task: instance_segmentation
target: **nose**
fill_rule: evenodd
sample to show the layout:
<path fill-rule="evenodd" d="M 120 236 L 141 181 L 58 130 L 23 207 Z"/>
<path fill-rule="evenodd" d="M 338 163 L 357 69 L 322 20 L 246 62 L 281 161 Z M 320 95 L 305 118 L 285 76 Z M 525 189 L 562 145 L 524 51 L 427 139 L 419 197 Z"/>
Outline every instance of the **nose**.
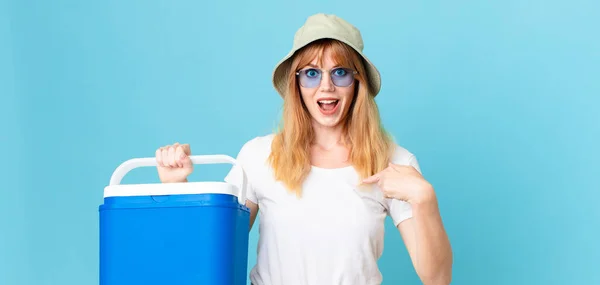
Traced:
<path fill-rule="evenodd" d="M 320 84 L 321 90 L 322 91 L 330 91 L 328 92 L 334 91 L 334 85 L 331 78 L 330 74 L 327 72 L 323 72 Z"/>

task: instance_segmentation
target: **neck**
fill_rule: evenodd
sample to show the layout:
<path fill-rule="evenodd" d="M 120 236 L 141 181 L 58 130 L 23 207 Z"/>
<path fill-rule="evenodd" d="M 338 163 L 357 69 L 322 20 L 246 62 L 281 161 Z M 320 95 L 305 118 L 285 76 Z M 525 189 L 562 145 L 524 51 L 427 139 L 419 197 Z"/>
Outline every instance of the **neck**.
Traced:
<path fill-rule="evenodd" d="M 340 125 L 333 127 L 327 127 L 314 123 L 313 126 L 315 137 L 313 144 L 321 148 L 325 149 L 329 149 L 343 144 L 343 127 Z"/>

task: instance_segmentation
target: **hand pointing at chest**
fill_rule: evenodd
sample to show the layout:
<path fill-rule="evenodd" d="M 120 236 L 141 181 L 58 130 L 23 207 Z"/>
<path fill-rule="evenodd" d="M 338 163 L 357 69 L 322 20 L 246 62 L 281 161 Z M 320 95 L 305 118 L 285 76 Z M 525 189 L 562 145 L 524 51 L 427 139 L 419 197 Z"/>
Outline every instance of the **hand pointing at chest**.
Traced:
<path fill-rule="evenodd" d="M 390 163 L 389 166 L 380 172 L 364 179 L 363 183 L 378 185 L 386 198 L 391 198 L 406 201 L 412 204 L 425 202 L 433 199 L 435 195 L 432 185 L 427 181 L 423 177 L 413 166 L 399 165 Z"/>

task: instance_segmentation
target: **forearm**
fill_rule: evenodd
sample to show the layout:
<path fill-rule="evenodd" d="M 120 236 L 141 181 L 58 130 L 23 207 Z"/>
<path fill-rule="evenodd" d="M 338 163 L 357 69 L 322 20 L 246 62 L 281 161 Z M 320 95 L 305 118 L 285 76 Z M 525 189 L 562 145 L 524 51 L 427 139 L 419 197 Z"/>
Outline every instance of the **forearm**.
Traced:
<path fill-rule="evenodd" d="M 444 228 L 437 203 L 436 197 L 431 197 L 422 202 L 413 204 L 413 216 L 416 246 L 416 258 L 417 262 L 416 270 L 419 276 L 425 285 L 445 285 L 450 284 L 452 272 L 452 252 L 450 243 Z"/>

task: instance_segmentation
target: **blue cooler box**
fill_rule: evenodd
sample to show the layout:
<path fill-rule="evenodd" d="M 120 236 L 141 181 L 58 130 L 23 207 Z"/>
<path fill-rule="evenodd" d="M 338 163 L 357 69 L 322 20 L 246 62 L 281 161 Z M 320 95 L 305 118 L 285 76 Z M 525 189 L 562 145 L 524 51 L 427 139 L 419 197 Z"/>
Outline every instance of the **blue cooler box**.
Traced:
<path fill-rule="evenodd" d="M 156 166 L 155 158 L 139 158 L 129 160 L 120 165 L 115 171 L 108 186 L 104 189 L 104 203 L 99 206 L 100 250 L 99 277 L 101 285 L 188 285 L 230 285 L 241 285 L 247 282 L 248 241 L 249 237 L 249 209 L 245 206 L 246 178 L 245 171 L 240 171 L 243 177 L 241 189 L 225 182 L 202 182 L 139 184 L 120 184 L 121 180 L 127 172 L 135 168 L 145 166 Z M 239 167 L 233 158 L 223 155 L 191 156 L 193 164 L 229 163 Z"/>

